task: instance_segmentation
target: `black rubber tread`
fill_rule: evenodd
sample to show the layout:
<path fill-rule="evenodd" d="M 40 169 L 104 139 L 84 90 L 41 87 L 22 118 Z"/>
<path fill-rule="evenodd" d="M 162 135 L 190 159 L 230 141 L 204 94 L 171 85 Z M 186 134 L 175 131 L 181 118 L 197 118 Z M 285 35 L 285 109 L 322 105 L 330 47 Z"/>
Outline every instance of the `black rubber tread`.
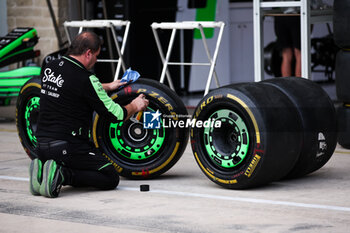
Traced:
<path fill-rule="evenodd" d="M 275 77 L 281 77 L 281 66 L 282 60 L 281 51 L 282 50 L 278 49 L 277 42 L 275 41 L 270 43 L 264 48 L 264 69 L 267 74 L 272 75 Z"/>
<path fill-rule="evenodd" d="M 94 121 L 93 137 L 95 145 L 102 150 L 105 155 L 112 163 L 116 168 L 120 175 L 132 179 L 147 179 L 157 177 L 167 171 L 179 160 L 183 153 L 188 142 L 189 132 L 188 128 L 172 127 L 165 128 L 165 140 L 159 151 L 151 157 L 140 161 L 128 159 L 117 151 L 118 148 L 114 148 L 108 135 L 108 128 L 110 124 L 106 119 L 95 116 Z M 188 114 L 183 102 L 176 94 L 176 93 L 166 86 L 154 80 L 141 78 L 136 82 L 110 95 L 115 101 L 122 105 L 128 104 L 129 102 L 140 94 L 143 93 L 149 101 L 149 105 L 154 111 L 159 110 L 164 115 L 175 115 L 180 116 L 178 120 L 185 120 Z"/>
<path fill-rule="evenodd" d="M 219 109 L 230 109 L 239 115 L 245 123 L 249 132 L 249 148 L 246 156 L 239 165 L 232 168 L 225 168 L 216 164 L 210 157 L 205 148 L 204 135 L 203 137 L 204 129 L 193 127 L 191 130 L 191 139 L 192 149 L 196 160 L 200 168 L 207 177 L 214 182 L 224 187 L 234 189 L 244 189 L 259 186 L 281 178 L 288 174 L 296 162 L 301 149 L 301 125 L 298 114 L 291 101 L 280 91 L 272 86 L 255 83 L 244 83 L 223 87 L 212 91 L 201 100 L 194 113 L 193 118 L 199 120 L 206 120 Z"/>
<path fill-rule="evenodd" d="M 303 128 L 303 138 L 302 149 L 298 161 L 290 173 L 285 178 L 290 178 L 299 177 L 315 171 L 322 167 L 331 157 L 335 149 L 337 140 L 337 122 L 335 109 L 331 100 L 327 94 L 318 84 L 306 79 L 293 77 L 287 78 L 279 78 L 263 81 L 262 83 L 266 85 L 270 85 L 282 91 L 294 104 L 299 113 Z"/>
<path fill-rule="evenodd" d="M 350 86 L 350 51 L 340 51 L 337 53 L 336 62 L 336 66 L 335 70 L 336 78 L 336 92 L 338 100 L 342 102 L 349 103 L 350 103 L 350 90 L 349 92 Z"/>
<path fill-rule="evenodd" d="M 345 106 L 344 104 L 344 106 L 340 106 L 337 110 L 338 126 L 338 143 L 343 147 L 347 149 L 350 149 L 350 105 Z"/>
<path fill-rule="evenodd" d="M 32 159 L 37 158 L 37 155 L 35 151 L 36 146 L 36 142 L 30 140 L 28 135 L 27 128 L 27 124 L 30 123 L 30 129 L 35 133 L 36 129 L 36 125 L 39 112 L 39 108 L 33 110 L 31 117 L 30 115 L 29 121 L 26 121 L 25 114 L 26 108 L 29 100 L 34 97 L 40 97 L 41 84 L 41 80 L 39 76 L 37 76 L 27 81 L 22 87 L 18 96 L 16 106 L 16 123 L 18 135 L 21 143 L 24 149 L 28 156 Z"/>
<path fill-rule="evenodd" d="M 350 0 L 334 0 L 333 7 L 333 20 L 334 38 L 335 42 L 339 47 L 344 48 L 350 49 L 350 13 L 349 15 L 350 9 Z"/>

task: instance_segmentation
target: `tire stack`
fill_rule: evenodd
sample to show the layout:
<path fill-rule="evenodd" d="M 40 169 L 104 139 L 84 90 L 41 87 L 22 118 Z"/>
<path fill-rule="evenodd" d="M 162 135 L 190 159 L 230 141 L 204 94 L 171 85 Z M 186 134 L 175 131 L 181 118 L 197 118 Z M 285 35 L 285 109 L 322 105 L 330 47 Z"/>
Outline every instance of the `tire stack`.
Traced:
<path fill-rule="evenodd" d="M 338 100 L 342 102 L 342 106 L 338 107 L 338 128 L 339 134 L 338 139 L 338 143 L 345 148 L 350 149 L 350 81 L 350 13 L 350 0 L 334 0 L 333 10 L 334 10 L 333 24 L 334 30 L 334 39 L 337 46 L 341 48 L 337 55 L 336 60 L 336 86 L 337 96 Z"/>
<path fill-rule="evenodd" d="M 331 100 L 321 87 L 311 81 L 300 78 L 290 77 L 292 78 L 278 78 L 256 83 L 246 83 L 230 85 L 212 91 L 202 99 L 195 110 L 193 117 L 196 121 L 210 122 L 196 125 L 204 125 L 208 127 L 192 127 L 190 135 L 192 148 L 196 161 L 203 172 L 210 180 L 224 187 L 234 189 L 243 189 L 263 185 L 279 179 L 300 177 L 315 171 L 320 168 L 329 160 L 333 153 L 337 142 L 337 135 L 336 112 Z"/>

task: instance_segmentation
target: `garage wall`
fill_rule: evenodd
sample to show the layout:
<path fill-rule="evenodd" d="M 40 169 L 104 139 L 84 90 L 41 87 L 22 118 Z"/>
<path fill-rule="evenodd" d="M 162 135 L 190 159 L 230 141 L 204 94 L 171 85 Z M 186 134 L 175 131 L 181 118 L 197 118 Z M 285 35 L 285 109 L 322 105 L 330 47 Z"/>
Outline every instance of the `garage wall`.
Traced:
<path fill-rule="evenodd" d="M 37 31 L 40 39 L 38 43 L 35 48 L 41 50 L 40 63 L 41 63 L 43 57 L 52 52 L 58 49 L 58 44 L 52 21 L 48 9 L 46 0 L 7 0 L 7 18 L 8 32 L 17 27 L 34 27 Z M 59 19 L 58 22 L 59 26 L 61 26 L 63 32 L 62 24 L 67 17 L 67 0 L 51 0 L 52 5 L 57 19 Z"/>
<path fill-rule="evenodd" d="M 6 2 L 7 1 L 0 1 L 0 23 L 1 21 L 0 26 L 0 36 L 6 34 L 8 30 L 7 28 L 7 24 L 3 22 L 6 22 L 7 17 Z"/>

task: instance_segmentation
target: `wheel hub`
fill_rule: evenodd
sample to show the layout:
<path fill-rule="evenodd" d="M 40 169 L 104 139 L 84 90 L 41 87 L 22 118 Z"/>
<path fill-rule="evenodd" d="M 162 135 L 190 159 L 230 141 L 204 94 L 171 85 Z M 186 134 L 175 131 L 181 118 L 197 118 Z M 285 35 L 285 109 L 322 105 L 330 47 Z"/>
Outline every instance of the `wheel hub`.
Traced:
<path fill-rule="evenodd" d="M 27 103 L 25 111 L 25 122 L 27 134 L 30 142 L 36 147 L 37 141 L 35 134 L 37 127 L 37 123 L 39 111 L 39 107 L 40 107 L 39 103 L 40 97 L 32 97 Z"/>
<path fill-rule="evenodd" d="M 128 128 L 128 136 L 129 136 L 131 140 L 139 142 L 143 141 L 147 136 L 148 135 L 148 131 L 145 129 L 144 129 L 142 124 L 140 123 L 132 123 Z"/>
<path fill-rule="evenodd" d="M 245 123 L 240 116 L 231 110 L 226 109 L 222 109 L 213 113 L 210 117 L 210 121 L 221 121 L 221 127 L 217 128 L 213 127 L 209 127 L 204 129 L 204 137 L 205 147 L 209 155 L 211 160 L 216 164 L 222 167 L 227 168 L 232 168 L 236 166 L 241 163 L 247 154 L 249 146 L 249 136 L 246 124 Z"/>
<path fill-rule="evenodd" d="M 142 117 L 140 120 L 136 120 L 136 117 L 132 117 L 131 119 L 125 122 L 115 123 L 111 123 L 109 127 L 109 139 L 112 145 L 117 152 L 125 158 L 132 160 L 137 160 L 141 161 L 149 158 L 156 154 L 160 149 L 164 143 L 165 137 L 165 128 L 155 129 L 145 129 L 142 124 L 143 120 Z"/>

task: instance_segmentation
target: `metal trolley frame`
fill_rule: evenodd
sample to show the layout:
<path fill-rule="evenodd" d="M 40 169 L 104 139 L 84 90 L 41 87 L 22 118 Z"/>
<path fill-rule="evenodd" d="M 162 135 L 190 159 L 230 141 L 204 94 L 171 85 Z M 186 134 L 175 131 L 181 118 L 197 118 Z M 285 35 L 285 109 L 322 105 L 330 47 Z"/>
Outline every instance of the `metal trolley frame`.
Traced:
<path fill-rule="evenodd" d="M 281 16 L 282 14 L 281 10 L 270 9 L 277 7 L 279 8 L 296 7 L 300 9 L 300 14 L 296 14 L 295 17 L 301 17 L 301 26 L 301 73 L 303 78 L 310 79 L 311 77 L 311 57 L 310 48 L 311 44 L 310 31 L 310 24 L 321 22 L 328 22 L 333 20 L 333 13 L 332 9 L 322 10 L 311 10 L 310 4 L 311 0 L 287 1 L 273 1 L 265 2 L 262 0 L 254 0 L 253 4 L 254 38 L 254 63 L 255 75 L 254 79 L 256 82 L 262 80 L 264 76 L 263 47 L 263 18 L 266 16 Z M 283 14 L 286 15 L 290 14 Z"/>
<path fill-rule="evenodd" d="M 213 74 L 214 76 L 217 87 L 219 87 L 219 82 L 218 77 L 215 70 L 215 67 L 219 49 L 221 42 L 225 24 L 224 22 L 191 21 L 184 21 L 182 22 L 172 22 L 152 23 L 151 26 L 163 65 L 162 74 L 161 72 L 160 82 L 163 83 L 166 75 L 170 88 L 174 90 L 174 88 L 170 74 L 168 69 L 168 65 L 193 65 L 210 66 L 208 77 L 204 94 L 205 96 L 209 91 L 209 90 Z M 187 30 L 199 29 L 202 39 L 203 43 L 208 59 L 208 63 L 204 63 L 192 62 L 188 63 L 184 62 L 171 62 L 169 61 L 174 43 L 176 31 L 180 29 L 189 29 Z M 212 57 L 207 43 L 205 36 L 203 28 L 220 28 L 216 44 L 215 51 Z M 170 29 L 172 30 L 166 55 L 165 57 L 164 54 L 157 31 L 157 29 Z"/>
<path fill-rule="evenodd" d="M 123 56 L 125 49 L 130 26 L 130 21 L 114 20 L 92 20 L 86 21 L 72 21 L 68 22 L 68 21 L 64 22 L 64 28 L 70 45 L 71 43 L 71 39 L 70 34 L 68 28 L 79 28 L 78 34 L 79 33 L 83 32 L 83 28 L 108 28 L 112 31 L 113 40 L 117 50 L 119 59 L 98 59 L 97 62 L 102 62 L 117 63 L 117 67 L 115 73 L 114 80 L 118 79 L 121 67 L 125 73 L 126 68 Z M 121 46 L 119 45 L 116 31 L 116 27 L 125 27 L 124 35 L 122 37 L 121 42 Z"/>

